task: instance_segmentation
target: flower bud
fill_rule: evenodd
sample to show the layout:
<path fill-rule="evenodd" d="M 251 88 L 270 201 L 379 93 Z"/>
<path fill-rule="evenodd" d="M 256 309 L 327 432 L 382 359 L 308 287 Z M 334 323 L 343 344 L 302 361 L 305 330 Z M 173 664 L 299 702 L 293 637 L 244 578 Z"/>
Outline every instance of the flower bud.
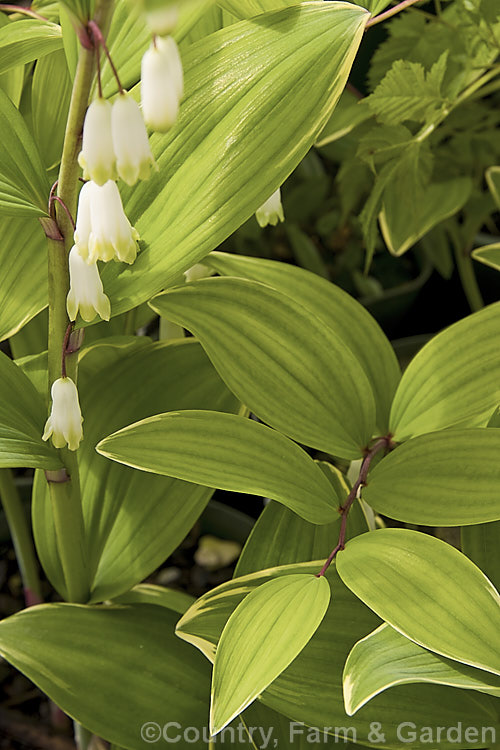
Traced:
<path fill-rule="evenodd" d="M 85 183 L 80 193 L 74 241 L 80 255 L 87 263 L 91 264 L 99 260 L 107 261 L 115 259 L 132 264 L 136 258 L 139 235 L 135 229 L 131 226 L 124 212 L 119 190 L 115 182 L 110 180 L 101 187 L 92 182 Z"/>
<path fill-rule="evenodd" d="M 281 193 L 279 187 L 260 207 L 255 214 L 258 224 L 263 228 L 269 224 L 276 226 L 279 221 L 284 222 L 284 215 L 281 200 Z"/>
<path fill-rule="evenodd" d="M 74 321 L 79 311 L 82 318 L 87 322 L 93 321 L 97 313 L 104 320 L 110 320 L 110 301 L 103 291 L 103 286 L 96 263 L 90 264 L 85 262 L 79 253 L 77 247 L 73 246 L 69 254 L 70 289 L 67 296 L 67 309 L 70 320 Z"/>
<path fill-rule="evenodd" d="M 209 277 L 215 274 L 215 270 L 206 265 L 201 263 L 197 263 L 184 272 L 184 275 L 186 282 L 196 281 L 203 278 Z"/>
<path fill-rule="evenodd" d="M 146 13 L 146 21 L 152 33 L 156 35 L 164 36 L 171 33 L 177 24 L 179 16 L 178 6 L 173 5 L 168 5 L 170 6 L 154 9 Z"/>
<path fill-rule="evenodd" d="M 142 114 L 136 101 L 129 94 L 121 94 L 115 101 L 112 107 L 111 123 L 113 144 L 116 160 L 116 166 L 118 174 L 128 185 L 133 186 L 139 179 L 144 180 L 149 178 L 151 167 L 155 165 L 154 159 L 150 147 L 148 137 Z"/>
<path fill-rule="evenodd" d="M 176 43 L 172 37 L 157 37 L 154 42 L 143 56 L 141 70 L 141 100 L 145 123 L 156 131 L 165 132 L 176 122 L 180 101 L 183 95 L 183 73 L 181 60 Z"/>
<path fill-rule="evenodd" d="M 82 149 L 78 157 L 78 161 L 83 170 L 84 179 L 90 179 L 99 185 L 103 185 L 107 181 L 115 178 L 115 156 L 112 139 L 111 124 L 111 104 L 103 98 L 98 98 L 91 103 L 87 110 L 84 123 Z"/>
<path fill-rule="evenodd" d="M 62 448 L 67 445 L 70 450 L 77 450 L 83 437 L 82 425 L 83 419 L 81 413 L 76 384 L 68 377 L 56 379 L 52 385 L 51 393 L 52 399 L 52 407 L 50 415 L 46 422 L 42 438 L 45 442 L 52 436 L 53 445 L 57 448 Z"/>

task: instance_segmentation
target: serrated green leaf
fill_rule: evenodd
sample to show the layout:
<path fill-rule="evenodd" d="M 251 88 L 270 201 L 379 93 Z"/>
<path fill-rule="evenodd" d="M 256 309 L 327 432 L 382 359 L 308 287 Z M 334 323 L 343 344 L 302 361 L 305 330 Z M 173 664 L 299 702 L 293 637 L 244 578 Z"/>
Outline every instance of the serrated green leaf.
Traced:
<path fill-rule="evenodd" d="M 60 26 L 50 22 L 33 19 L 23 19 L 19 21 L 11 22 L 0 29 L 0 74 L 18 65 L 27 63 L 40 58 L 62 47 L 62 36 Z M 45 95 L 49 96 L 48 90 Z"/>
<path fill-rule="evenodd" d="M 62 465 L 57 451 L 47 442 L 42 441 L 42 434 L 47 415 L 44 402 L 39 396 L 28 378 L 5 354 L 0 353 L 0 467 L 29 467 L 56 470 Z"/>
<path fill-rule="evenodd" d="M 441 431 L 410 440 L 385 457 L 371 472 L 367 486 L 363 490 L 363 498 L 379 512 L 394 519 L 414 524 L 432 526 L 452 526 L 476 524 L 500 519 L 500 494 L 497 489 L 500 482 L 500 468 L 497 458 L 500 453 L 500 433 L 495 430 L 481 429 Z"/>
<path fill-rule="evenodd" d="M 0 130 L 2 134 L 2 142 L 0 150 L 0 210 L 3 215 L 14 215 L 45 216 L 49 190 L 48 181 L 36 146 L 22 116 L 6 94 L 0 90 Z"/>
<path fill-rule="evenodd" d="M 119 429 L 131 422 L 151 416 L 159 409 L 208 408 L 237 412 L 239 404 L 224 386 L 198 344 L 192 340 L 171 344 L 153 343 L 137 339 L 134 347 L 126 346 L 113 355 L 111 345 L 96 346 L 82 358 L 79 376 L 79 391 L 84 423 L 84 436 L 79 453 L 88 558 L 90 569 L 92 601 L 102 601 L 122 594 L 152 573 L 181 542 L 204 509 L 212 493 L 210 489 L 178 480 L 139 472 L 107 460 L 96 453 L 95 446 L 110 430 Z M 56 551 L 51 507 L 47 500 L 45 478 L 39 475 L 35 480 L 33 519 L 37 549 L 46 573 L 57 590 L 62 590 L 61 567 Z"/>
<path fill-rule="evenodd" d="M 333 566 L 326 573 L 333 594 L 328 611 L 320 626 L 303 651 L 259 698 L 266 706 L 284 714 L 292 720 L 290 743 L 292 748 L 305 736 L 323 744 L 325 731 L 337 743 L 354 741 L 368 745 L 373 744 L 369 738 L 373 722 L 381 722 L 384 728 L 386 748 L 400 748 L 407 746 L 400 736 L 401 717 L 419 727 L 453 726 L 459 716 L 466 726 L 497 727 L 495 699 L 483 695 L 480 702 L 465 691 L 429 685 L 401 686 L 378 696 L 349 720 L 345 715 L 342 688 L 342 673 L 345 661 L 353 645 L 380 624 L 378 618 L 344 586 Z M 316 574 L 322 564 L 322 560 L 298 565 L 289 565 L 257 572 L 226 583 L 202 596 L 178 622 L 177 634 L 198 648 L 211 660 L 225 623 L 239 602 L 256 587 L 273 578 L 296 573 Z M 308 735 L 309 728 L 300 726 L 297 722 L 303 722 L 310 727 L 320 727 L 319 734 Z M 442 739 L 439 750 L 450 750 L 457 745 Z M 430 747 L 417 737 L 411 747 L 424 749 Z M 256 703 L 249 710 L 252 717 Z"/>
<path fill-rule="evenodd" d="M 113 315 L 127 310 L 164 289 L 181 273 L 217 246 L 246 220 L 286 178 L 305 155 L 328 119 L 344 86 L 368 16 L 366 11 L 352 4 L 332 2 L 308 2 L 301 5 L 264 15 L 258 22 L 243 21 L 213 34 L 190 46 L 183 54 L 186 93 L 177 123 L 167 135 L 152 137 L 152 145 L 160 170 L 149 181 L 126 191 L 125 205 L 129 218 L 142 236 L 144 248 L 133 267 L 125 269 L 122 264 L 108 264 L 103 273 L 104 287 L 111 297 Z M 276 117 L 282 124 L 276 129 Z"/>
<path fill-rule="evenodd" d="M 414 358 L 405 372 L 396 392 L 391 412 L 390 429 L 398 442 L 420 434 L 450 427 L 470 427 L 485 426 L 493 411 L 500 402 L 500 353 L 494 343 L 500 335 L 500 304 L 496 303 L 457 322 L 434 337 Z"/>
<path fill-rule="evenodd" d="M 327 579 L 305 574 L 294 574 L 271 580 L 254 590 L 237 606 L 224 627 L 217 648 L 213 671 L 210 721 L 211 733 L 216 735 L 282 673 L 304 648 L 321 623 L 330 602 L 330 587 Z"/>
<path fill-rule="evenodd" d="M 366 604 L 390 625 L 415 643 L 451 659 L 500 675 L 500 657 L 497 647 L 497 636 L 500 625 L 500 596 L 486 576 L 464 555 L 443 541 L 419 532 L 402 529 L 382 529 L 356 537 L 337 556 L 337 570 L 344 583 Z"/>
<path fill-rule="evenodd" d="M 360 457 L 373 432 L 375 421 L 375 407 L 370 384 L 355 357 L 333 330 L 325 327 L 322 322 L 290 297 L 260 282 L 234 278 L 210 278 L 191 283 L 156 297 L 150 304 L 160 315 L 189 329 L 198 337 L 218 372 L 235 395 L 263 421 L 299 442 L 347 458 Z"/>
<path fill-rule="evenodd" d="M 323 280 L 303 269 L 284 263 L 257 258 L 213 252 L 206 261 L 222 275 L 240 276 L 267 284 L 293 299 L 320 319 L 325 326 L 334 330 L 355 356 L 369 379 L 375 397 L 377 412 L 377 427 L 382 432 L 387 431 L 387 415 L 400 375 L 400 369 L 394 352 L 387 338 L 376 322 L 359 303 L 339 287 Z"/>
<path fill-rule="evenodd" d="M 268 496 L 281 502 L 309 521 L 320 524 L 332 521 L 337 512 L 336 505 L 342 499 L 335 496 L 328 482 L 309 456 L 295 444 L 279 433 L 257 422 L 235 415 L 206 411 L 184 411 L 160 414 L 119 431 L 101 441 L 96 448 L 99 453 L 111 459 L 136 468 L 215 488 L 238 492 Z"/>
<path fill-rule="evenodd" d="M 382 122 L 391 125 L 396 125 L 408 120 L 414 120 L 423 122 L 430 118 L 444 102 L 441 91 L 441 86 L 446 69 L 447 53 L 445 51 L 427 74 L 422 65 L 404 60 L 397 60 L 371 95 L 366 99 L 366 103 Z"/>
<path fill-rule="evenodd" d="M 178 615 L 161 606 L 141 605 L 90 607 L 67 604 L 53 604 L 33 607 L 0 622 L 0 654 L 22 672 L 70 716 L 101 737 L 129 750 L 145 750 L 152 735 L 141 733 L 141 726 L 148 725 L 158 730 L 161 739 L 163 726 L 169 722 L 178 722 L 169 728 L 171 737 L 179 736 L 178 748 L 208 749 L 208 743 L 203 738 L 203 729 L 206 725 L 209 694 L 209 669 L 202 657 L 192 648 L 176 639 L 173 632 Z M 183 740 L 183 728 L 197 727 L 200 735 L 192 744 Z"/>
<path fill-rule="evenodd" d="M 11 337 L 47 305 L 47 272 L 46 239 L 38 220 L 28 217 L 19 218 L 11 217 L 3 217 L 0 221 L 0 232 L 2 239 L 0 246 L 0 264 L 2 271 L 0 278 L 0 341 Z"/>
<path fill-rule="evenodd" d="M 351 716 L 370 700 L 383 691 L 398 685 L 410 683 L 430 683 L 477 691 L 500 697 L 500 677 L 492 674 L 437 655 L 414 643 L 386 624 L 384 624 L 356 643 L 349 655 L 344 670 L 344 696 L 347 715 Z"/>

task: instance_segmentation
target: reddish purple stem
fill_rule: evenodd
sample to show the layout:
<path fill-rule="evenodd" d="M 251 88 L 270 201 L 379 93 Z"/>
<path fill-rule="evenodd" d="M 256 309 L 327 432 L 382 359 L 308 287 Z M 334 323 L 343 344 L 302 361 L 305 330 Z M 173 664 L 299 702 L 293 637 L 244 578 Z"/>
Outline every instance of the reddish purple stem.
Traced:
<path fill-rule="evenodd" d="M 373 459 L 381 450 L 393 447 L 391 435 L 387 435 L 376 440 L 372 447 L 368 449 L 362 462 L 359 474 L 357 479 L 353 485 L 345 503 L 338 509 L 342 516 L 338 542 L 326 561 L 321 570 L 317 575 L 318 578 L 324 575 L 339 551 L 345 549 L 347 520 L 350 509 L 358 494 L 359 489 L 367 483 L 367 478 L 371 463 Z"/>

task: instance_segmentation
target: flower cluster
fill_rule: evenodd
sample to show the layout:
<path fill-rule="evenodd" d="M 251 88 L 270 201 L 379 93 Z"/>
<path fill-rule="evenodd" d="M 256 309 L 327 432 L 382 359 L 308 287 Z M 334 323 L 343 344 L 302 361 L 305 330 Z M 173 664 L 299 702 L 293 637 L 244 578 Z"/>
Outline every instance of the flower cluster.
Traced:
<path fill-rule="evenodd" d="M 110 320 L 111 304 L 104 291 L 97 263 L 113 260 L 133 264 L 137 255 L 139 235 L 126 216 L 117 183 L 119 178 L 131 187 L 139 180 L 149 179 L 152 169 L 157 168 L 150 146 L 146 126 L 162 132 L 167 131 L 176 121 L 183 92 L 183 70 L 177 45 L 170 34 L 176 24 L 178 12 L 175 6 L 148 12 L 147 17 L 153 36 L 151 45 L 144 55 L 141 68 L 141 108 L 130 93 L 124 91 L 102 34 L 94 22 L 89 22 L 89 33 L 94 42 L 98 59 L 101 47 L 108 57 L 117 80 L 119 93 L 112 103 L 103 97 L 98 64 L 98 97 L 88 106 L 83 127 L 82 146 L 78 159 L 85 182 L 79 196 L 73 246 L 68 257 L 70 282 L 66 303 L 69 318 L 73 322 L 79 313 L 84 321 L 92 322 L 98 314 L 102 320 Z M 67 447 L 76 451 L 82 438 L 82 420 L 76 384 L 66 375 L 64 365 L 62 376 L 52 384 L 52 410 L 46 424 L 43 439 L 51 437 L 55 448 Z"/>
<path fill-rule="evenodd" d="M 67 299 L 67 308 L 70 319 L 74 320 L 78 312 L 86 322 L 91 322 L 97 314 L 107 321 L 110 316 L 110 303 L 104 292 L 97 265 L 98 261 L 106 262 L 114 260 L 132 264 L 137 256 L 139 235 L 125 214 L 116 180 L 121 179 L 131 187 L 139 180 L 149 179 L 152 169 L 157 168 L 149 143 L 146 125 L 161 132 L 168 130 L 176 121 L 183 92 L 183 72 L 178 47 L 170 34 L 177 20 L 178 12 L 175 5 L 146 14 L 153 34 L 153 41 L 143 57 L 141 72 L 141 108 L 130 93 L 124 91 L 116 73 L 120 93 L 112 103 L 100 95 L 88 107 L 83 128 L 82 148 L 78 158 L 86 182 L 80 191 L 73 247 L 69 255 L 70 289 Z M 97 35 L 97 42 L 102 45 L 109 56 L 104 40 Z"/>

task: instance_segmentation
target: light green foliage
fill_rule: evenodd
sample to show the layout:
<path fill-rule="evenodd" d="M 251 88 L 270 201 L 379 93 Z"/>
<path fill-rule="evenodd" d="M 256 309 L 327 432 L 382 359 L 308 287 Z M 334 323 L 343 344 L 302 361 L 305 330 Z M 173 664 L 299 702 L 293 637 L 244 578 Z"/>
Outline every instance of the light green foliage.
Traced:
<path fill-rule="evenodd" d="M 500 450 L 500 435 L 497 430 L 485 429 L 460 430 L 456 429 L 436 432 L 418 437 L 405 443 L 390 454 L 371 472 L 368 486 L 363 491 L 363 498 L 378 511 L 392 518 L 410 523 L 438 526 L 467 525 L 500 520 L 500 496 L 497 489 L 500 479 L 500 467 L 497 460 Z"/>
<path fill-rule="evenodd" d="M 14 363 L 4 354 L 0 352 L 0 392 L 6 395 L 0 400 L 0 467 L 39 467 L 52 470 L 60 468 L 61 464 L 57 451 L 51 445 L 42 441 L 41 437 L 46 417 L 44 401 L 40 398 L 30 381 Z"/>
<path fill-rule="evenodd" d="M 440 656 L 419 646 L 385 623 L 356 644 L 348 656 L 344 670 L 344 695 L 347 714 L 352 715 L 370 700 L 384 690 L 406 683 L 433 683 L 482 692 L 500 697 L 500 677 Z"/>
<path fill-rule="evenodd" d="M 49 188 L 48 181 L 42 164 L 40 155 L 23 118 L 5 93 L 0 90 L 0 130 L 2 134 L 2 148 L 0 152 L 0 208 L 4 216 L 42 216 L 46 215 Z"/>
<path fill-rule="evenodd" d="M 93 732 L 131 750 L 143 750 L 150 746 L 141 737 L 141 727 L 148 721 L 163 726 L 167 720 L 176 721 L 185 727 L 206 727 L 210 680 L 209 668 L 202 656 L 174 636 L 174 626 L 178 615 L 163 607 L 140 604 L 97 608 L 55 603 L 32 608 L 0 623 L 0 653 L 44 691 L 71 717 L 75 718 Z M 199 750 L 205 746 L 203 740 L 189 746 Z M 165 704 L 165 691 L 168 691 L 168 711 Z"/>
<path fill-rule="evenodd" d="M 148 181 L 125 192 L 125 205 L 129 217 L 140 233 L 144 244 L 133 269 L 107 265 L 103 273 L 103 282 L 110 296 L 113 315 L 127 310 L 157 293 L 221 242 L 256 210 L 285 179 L 307 152 L 328 119 L 344 86 L 368 16 L 364 10 L 350 3 L 310 3 L 270 14 L 259 24 L 243 21 L 213 34 L 190 46 L 183 56 L 186 92 L 178 121 L 169 134 L 152 138 L 152 146 L 160 170 Z M 281 127 L 275 128 L 275 117 L 280 119 Z"/>
<path fill-rule="evenodd" d="M 0 245 L 0 261 L 2 272 L 0 276 L 0 340 L 4 340 L 17 332 L 46 305 L 47 293 L 46 266 L 46 239 L 39 223 L 34 217 L 1 217 L 0 222 L 0 230 L 2 238 Z"/>
<path fill-rule="evenodd" d="M 324 281 L 311 273 L 288 264 L 283 264 L 266 260 L 219 253 L 212 253 L 207 260 L 221 275 L 238 276 L 258 281 L 270 286 L 294 300 L 298 301 L 326 327 L 331 328 L 347 348 L 351 350 L 370 382 L 376 402 L 377 418 L 377 429 L 382 432 L 387 429 L 388 414 L 393 396 L 400 377 L 400 369 L 391 345 L 375 321 L 366 310 L 340 288 Z"/>
<path fill-rule="evenodd" d="M 310 522 L 320 523 L 331 521 L 336 512 L 335 503 L 339 502 L 326 479 L 307 454 L 291 441 L 262 424 L 238 416 L 208 411 L 183 411 L 158 415 L 126 428 L 100 442 L 96 448 L 102 455 L 130 466 L 215 488 L 267 496 L 280 501 Z"/>
<path fill-rule="evenodd" d="M 71 92 L 71 81 L 63 50 L 57 50 L 38 61 L 34 72 L 32 84 L 32 118 L 34 138 L 47 171 L 53 168 L 59 163 L 61 156 L 66 122 Z M 50 97 L 46 94 L 50 90 Z"/>
<path fill-rule="evenodd" d="M 233 393 L 261 419 L 290 437 L 303 443 L 348 458 L 358 458 L 372 434 L 375 423 L 375 405 L 369 382 L 355 357 L 332 328 L 326 328 L 321 321 L 287 295 L 259 282 L 233 278 L 216 278 L 197 281 L 155 298 L 151 304 L 155 310 L 168 319 L 187 327 L 199 338 L 217 370 Z"/>
<path fill-rule="evenodd" d="M 447 52 L 443 52 L 440 58 L 426 74 L 422 64 L 401 60 L 396 61 L 372 94 L 365 101 L 372 111 L 377 115 L 381 122 L 394 125 L 410 120 L 417 121 L 425 121 L 433 116 L 446 103 L 441 90 L 446 69 L 447 57 Z"/>
<path fill-rule="evenodd" d="M 133 187 L 117 182 L 127 217 L 141 236 L 136 264 L 98 263 L 114 320 L 89 326 L 80 353 L 62 355 L 67 287 L 65 254 L 73 233 L 60 204 L 55 207 L 67 244 L 50 243 L 47 275 L 48 198 L 67 137 L 58 190 L 74 203 L 84 109 L 98 94 L 94 52 L 80 50 L 87 23 L 96 10 L 123 86 L 140 102 L 141 57 L 152 42 L 144 10 L 168 8 L 178 0 L 60 0 L 38 0 L 31 8 L 48 20 L 0 11 L 0 339 L 7 354 L 0 353 L 0 466 L 36 470 L 32 496 L 33 532 L 43 573 L 60 597 L 86 603 L 35 606 L 0 621 L 0 653 L 82 726 L 119 750 L 144 750 L 166 723 L 167 738 L 189 726 L 201 734 L 175 742 L 182 749 L 259 747 L 251 727 L 272 731 L 267 747 L 305 750 L 320 743 L 331 750 L 346 739 L 354 746 L 407 747 L 400 725 L 500 730 L 499 594 L 500 302 L 483 308 L 469 259 L 500 269 L 497 225 L 500 189 L 499 90 L 500 11 L 497 0 L 441 0 L 413 5 L 372 31 L 367 22 L 392 4 L 385 0 L 364 3 L 282 0 L 179 0 L 179 20 L 174 30 L 186 79 L 179 117 L 168 132 L 148 135 L 159 170 Z M 456 279 L 455 266 L 474 312 L 429 339 L 402 373 L 393 347 L 369 310 L 399 335 L 399 321 L 434 268 L 446 279 Z M 198 597 L 147 580 L 184 544 L 181 559 L 207 534 L 243 550 L 231 581 L 225 568 L 207 572 L 195 566 L 187 590 L 206 590 L 206 581 L 226 581 Z M 48 405 L 47 362 L 54 380 L 66 366 L 78 387 L 85 434 L 78 452 L 58 451 L 41 439 Z M 253 496 L 264 509 L 245 542 L 252 521 L 211 499 L 214 488 Z M 260 229 L 252 214 L 281 186 L 285 224 Z M 410 745 L 417 750 L 492 746 L 442 734 L 435 741 L 419 735 Z M 120 86 L 105 54 L 101 54 L 103 96 L 113 99 Z M 33 555 L 28 528 L 12 529 L 15 550 Z M 187 282 L 182 273 L 199 262 L 220 276 Z M 249 732 L 232 742 L 222 733 L 245 725 Z M 386 267 L 396 286 L 385 287 L 376 273 Z M 435 527 L 435 537 L 406 527 Z M 329 279 L 361 296 L 362 305 Z M 47 276 L 53 288 L 47 315 Z M 156 734 L 140 735 L 146 721 Z M 223 736 L 209 740 L 208 725 Z"/>
<path fill-rule="evenodd" d="M 387 747 L 402 747 L 396 731 L 402 719 L 420 726 L 436 726 L 455 723 L 458 714 L 468 726 L 497 725 L 491 713 L 493 699 L 488 696 L 481 698 L 481 705 L 465 691 L 435 686 L 401 686 L 378 696 L 351 718 L 346 718 L 342 688 L 342 671 L 347 657 L 354 644 L 380 624 L 378 618 L 341 582 L 334 568 L 330 568 L 327 574 L 332 593 L 329 608 L 319 628 L 301 653 L 293 662 L 262 694 L 259 701 L 297 722 L 303 722 L 312 727 L 330 727 L 333 735 L 337 734 L 336 744 L 344 741 L 342 731 L 335 733 L 335 727 L 354 727 L 358 743 L 367 744 L 372 722 L 383 722 Z M 270 579 L 296 574 L 316 573 L 321 561 L 283 566 L 237 578 L 216 588 L 199 598 L 178 623 L 177 634 L 200 649 L 209 659 L 213 660 L 217 642 L 230 615 L 247 594 Z M 444 748 L 453 748 L 452 744 L 445 739 L 440 746 Z M 425 748 L 425 743 L 417 742 L 412 747 Z"/>
<path fill-rule="evenodd" d="M 0 74 L 20 64 L 29 63 L 61 48 L 62 44 L 62 38 L 60 26 L 52 23 L 33 19 L 23 19 L 19 21 L 11 22 L 0 28 Z"/>
<path fill-rule="evenodd" d="M 467 557 L 451 546 L 437 539 L 418 532 L 402 529 L 383 529 L 351 539 L 337 558 L 337 569 L 344 583 L 381 617 L 397 630 L 418 644 L 449 658 L 500 675 L 500 662 L 496 642 L 500 620 L 500 596 L 489 580 Z M 463 606 L 463 591 L 467 591 L 467 607 Z"/>
<path fill-rule="evenodd" d="M 330 602 L 330 587 L 327 579 L 305 574 L 293 574 L 273 579 L 253 590 L 233 611 L 222 632 L 216 652 L 212 682 L 212 693 L 210 723 L 212 733 L 216 734 L 246 707 L 283 672 L 307 644 L 321 623 Z"/>
<path fill-rule="evenodd" d="M 454 324 L 433 338 L 414 358 L 405 372 L 397 390 L 392 407 L 390 428 L 398 441 L 436 430 L 451 427 L 466 427 L 485 426 L 500 400 L 500 382 L 499 378 L 500 356 L 496 347 L 492 347 L 491 343 L 500 333 L 500 305 L 496 303 Z"/>
<path fill-rule="evenodd" d="M 193 340 L 174 344 L 151 344 L 137 339 L 138 345 L 122 349 L 111 346 L 97 346 L 83 358 L 79 384 L 85 432 L 80 459 L 80 472 L 83 494 L 90 587 L 93 601 L 99 601 L 119 595 L 148 576 L 180 543 L 205 507 L 212 493 L 210 489 L 175 479 L 143 473 L 112 462 L 96 454 L 95 445 L 109 432 L 162 410 L 204 407 L 237 412 L 239 405 L 220 380 L 199 346 Z M 39 555 L 54 586 L 59 590 L 63 588 L 59 558 L 56 552 L 52 513 L 43 476 L 39 476 L 35 484 L 34 501 L 34 529 Z"/>
<path fill-rule="evenodd" d="M 253 528 L 240 557 L 234 575 L 242 576 L 262 569 L 294 563 L 326 558 L 337 543 L 340 527 L 340 514 L 334 522 L 320 526 L 309 523 L 285 507 L 272 501 L 267 505 Z M 350 487 L 338 469 L 325 462 L 316 463 L 327 478 L 339 500 L 339 504 L 343 504 L 349 493 Z M 368 530 L 367 521 L 360 504 L 356 502 L 349 514 L 347 528 L 347 539 Z"/>

